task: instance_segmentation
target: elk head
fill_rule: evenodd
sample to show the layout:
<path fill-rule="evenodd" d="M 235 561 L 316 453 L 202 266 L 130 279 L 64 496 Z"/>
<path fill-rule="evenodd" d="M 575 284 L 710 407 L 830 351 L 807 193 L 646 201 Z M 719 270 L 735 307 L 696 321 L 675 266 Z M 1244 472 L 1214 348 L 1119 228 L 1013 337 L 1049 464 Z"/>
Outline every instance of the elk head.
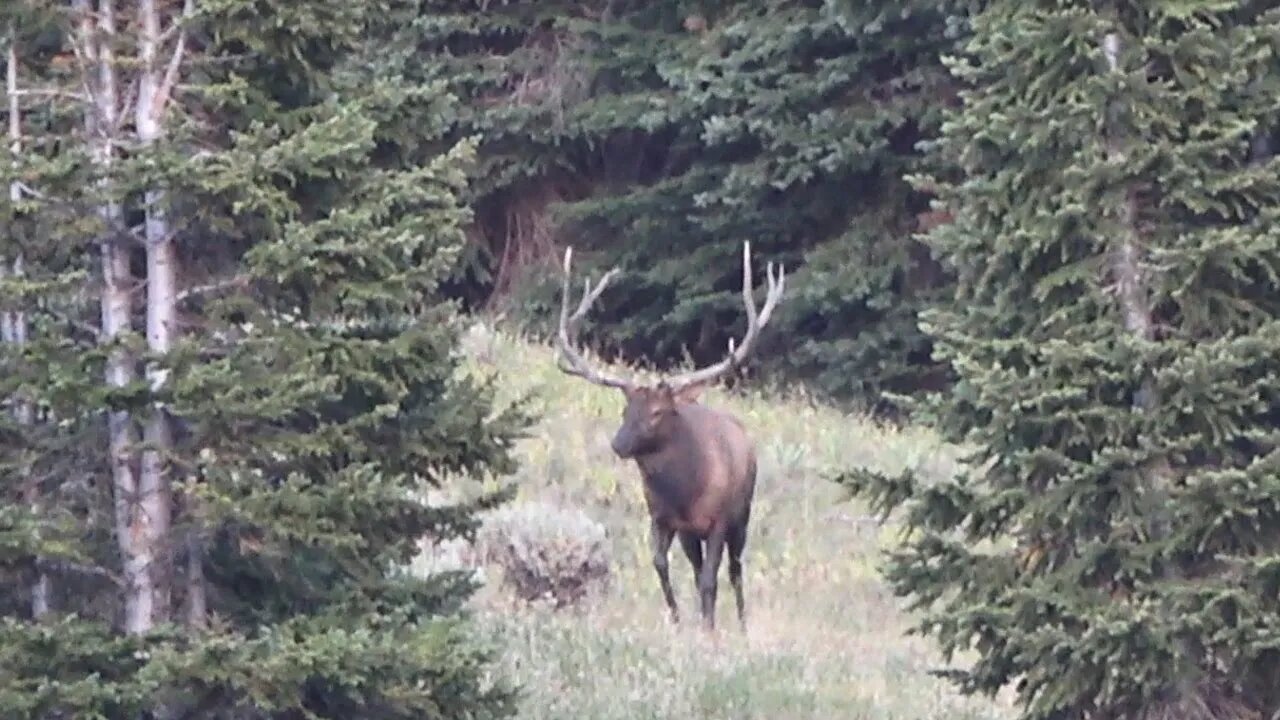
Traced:
<path fill-rule="evenodd" d="M 764 306 L 758 310 L 753 297 L 749 243 L 743 243 L 743 298 L 748 322 L 746 333 L 740 342 L 729 339 L 727 356 L 718 363 L 687 373 L 665 378 L 653 385 L 642 384 L 633 379 L 606 374 L 592 367 L 575 347 L 577 330 L 586 313 L 618 271 L 613 268 L 594 286 L 588 278 L 585 282 L 583 294 L 576 310 L 570 315 L 569 304 L 572 248 L 565 249 L 562 303 L 557 337 L 558 367 L 565 373 L 577 376 L 598 385 L 619 389 L 627 399 L 621 424 L 610 445 L 619 458 L 627 459 L 648 453 L 662 447 L 671 430 L 671 421 L 678 406 L 695 400 L 705 386 L 741 364 L 753 349 L 761 328 L 766 325 L 784 290 L 786 271 L 769 263 L 766 270 L 768 285 Z"/>

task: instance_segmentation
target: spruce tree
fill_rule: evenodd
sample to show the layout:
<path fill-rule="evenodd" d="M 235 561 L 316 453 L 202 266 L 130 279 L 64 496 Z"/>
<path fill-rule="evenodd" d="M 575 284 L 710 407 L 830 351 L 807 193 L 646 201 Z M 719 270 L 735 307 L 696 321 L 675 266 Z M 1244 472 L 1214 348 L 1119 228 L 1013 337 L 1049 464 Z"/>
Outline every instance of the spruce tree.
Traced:
<path fill-rule="evenodd" d="M 928 200 L 904 183 L 903 174 L 918 168 L 914 142 L 933 133 L 949 80 L 940 64 L 947 7 L 936 3 L 845 3 L 781 1 L 758 5 L 726 4 L 683 15 L 672 55 L 656 59 L 659 97 L 677 114 L 679 139 L 666 149 L 667 176 L 577 204 L 571 212 L 605 256 L 628 267 L 636 288 L 623 309 L 601 315 L 627 342 L 657 360 L 670 362 L 686 350 L 702 363 L 719 356 L 737 322 L 733 257 L 741 240 L 795 268 L 798 292 L 779 319 L 778 336 L 790 339 L 760 356 L 772 369 L 812 380 L 818 388 L 836 396 L 879 403 L 882 390 L 912 391 L 932 372 L 927 342 L 915 325 L 916 309 L 945 279 L 912 235 Z M 602 97 L 598 105 L 630 103 L 637 126 L 655 112 L 653 90 L 636 87 L 620 98 Z M 603 57 L 614 49 L 602 43 L 595 51 Z"/>
<path fill-rule="evenodd" d="M 777 337 L 792 337 L 786 352 L 762 351 L 759 358 L 784 377 L 811 379 L 823 390 L 842 397 L 879 403 L 882 390 L 911 391 L 938 376 L 915 312 L 948 279 L 913 236 L 927 209 L 927 195 L 905 184 L 903 174 L 921 169 L 914 142 L 933 134 L 951 82 L 939 60 L 952 41 L 946 30 L 951 3 L 770 0 L 764 3 L 611 2 L 601 14 L 573 4 L 514 2 L 495 7 L 444 0 L 429 5 L 452 11 L 431 22 L 434 48 L 449 51 L 451 61 L 434 67 L 470 101 L 453 132 L 480 135 L 484 181 L 477 183 L 478 242 L 490 255 L 476 264 L 492 268 L 496 307 L 526 321 L 553 317 L 557 288 L 537 283 L 570 240 L 588 265 L 622 266 L 613 300 L 602 298 L 596 324 L 624 355 L 664 365 L 719 360 L 730 337 L 740 334 L 738 250 L 745 239 L 761 254 L 795 268 L 798 292 L 777 319 Z"/>
<path fill-rule="evenodd" d="M 5 311 L 25 310 L 32 340 L 4 345 L 7 397 L 36 407 L 35 431 L 5 418 L 0 455 L 6 503 L 0 519 L 0 571 L 17 581 L 0 589 L 0 703 L 12 717 L 75 716 L 481 718 L 511 714 L 511 688 L 487 680 L 488 651 L 472 639 L 461 607 L 473 587 L 461 574 L 416 577 L 405 570 L 422 537 L 468 533 L 478 510 L 503 498 L 497 493 L 444 506 L 426 504 L 424 491 L 448 477 L 511 471 L 510 443 L 528 420 L 519 409 L 496 411 L 489 387 L 457 372 L 458 317 L 439 287 L 458 263 L 469 213 L 463 201 L 475 148 L 465 141 L 441 151 L 437 131 L 458 105 L 442 88 L 406 79 L 417 3 L 122 3 L 103 0 L 68 13 L 57 3 L 31 3 L 16 46 L 20 73 L 43 92 L 23 95 L 30 136 L 3 176 L 32 190 L 4 213 L 6 261 L 25 248 L 26 276 L 4 282 Z M 55 588 L 40 623 L 32 609 L 40 572 Z M 17 502 L 34 482 L 40 502 Z"/>
<path fill-rule="evenodd" d="M 1280 164 L 1262 149 L 1277 130 L 1277 12 L 1265 3 L 1036 3 L 988 2 L 972 19 L 972 38 L 952 68 L 967 87 L 933 152 L 954 170 L 936 181 L 955 223 L 933 230 L 928 239 L 958 276 L 955 298 L 926 315 L 926 327 L 959 378 L 956 388 L 928 405 L 937 428 L 968 453 L 956 478 L 887 477 L 856 470 L 842 479 L 884 512 L 900 509 L 908 539 L 888 560 L 887 578 L 923 614 L 918 630 L 936 638 L 947 653 L 975 650 L 976 662 L 951 673 L 967 693 L 1015 688 L 1025 718 L 1272 718 L 1280 708 L 1280 594 L 1280 486 L 1276 376 L 1280 368 L 1280 236 Z"/>

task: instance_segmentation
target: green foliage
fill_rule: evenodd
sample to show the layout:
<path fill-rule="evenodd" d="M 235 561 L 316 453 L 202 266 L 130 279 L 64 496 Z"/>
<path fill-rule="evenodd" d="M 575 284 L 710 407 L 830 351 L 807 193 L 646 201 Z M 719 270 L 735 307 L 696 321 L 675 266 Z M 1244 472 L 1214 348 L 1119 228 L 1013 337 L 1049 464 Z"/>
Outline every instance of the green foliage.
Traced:
<path fill-rule="evenodd" d="M 969 86 L 934 149 L 939 166 L 949 167 L 939 198 L 957 219 L 928 238 L 957 275 L 956 297 L 926 316 L 928 330 L 959 378 L 955 390 L 928 406 L 945 437 L 972 450 L 964 471 L 942 483 L 857 470 L 842 479 L 886 512 L 900 508 L 911 530 L 907 545 L 889 557 L 888 580 L 923 613 L 919 628 L 949 652 L 976 651 L 977 661 L 951 675 L 969 693 L 1015 687 L 1025 718 L 1267 718 L 1280 711 L 1276 637 L 1280 637 L 1280 518 L 1276 404 L 1280 311 L 1274 290 L 1280 264 L 1275 227 L 1280 205 L 1277 158 L 1255 150 L 1278 128 L 1277 12 L 1262 3 L 1174 4 L 1122 3 L 1106 14 L 1085 3 L 990 2 L 972 19 L 974 36 L 952 70 Z M 1104 37 L 1115 32 L 1118 70 L 1110 71 Z"/>
<path fill-rule="evenodd" d="M 792 289 L 759 353 L 767 368 L 814 381 L 825 391 L 878 404 L 882 390 L 910 391 L 939 378 L 915 319 L 917 308 L 948 280 L 913 237 L 928 197 L 905 184 L 904 174 L 921 169 L 914 142 L 934 132 L 950 83 L 939 56 L 952 43 L 945 34 L 948 4 L 799 2 L 780 0 L 754 6 L 730 3 L 614 3 L 600 18 L 545 3 L 509 3 L 497 11 L 461 12 L 435 24 L 443 46 L 458 54 L 455 64 L 441 66 L 460 95 L 475 98 L 453 132 L 480 135 L 485 181 L 477 186 L 478 230 L 488 254 L 476 263 L 497 269 L 489 282 L 504 310 L 524 319 L 542 319 L 555 303 L 555 282 L 546 282 L 565 243 L 583 250 L 584 268 L 618 265 L 624 271 L 593 317 L 615 351 L 666 366 L 688 357 L 700 363 L 718 360 L 743 325 L 740 260 L 742 241 L 751 241 L 762 278 L 765 261 L 783 262 L 793 273 Z"/>
<path fill-rule="evenodd" d="M 11 717 L 32 718 L 47 717 L 61 713 L 75 717 L 98 718 L 135 717 L 150 705 L 151 696 L 159 690 L 154 677 L 147 677 L 145 654 L 153 640 L 115 634 L 104 624 L 69 616 L 47 623 L 37 625 L 6 617 L 0 627 L 0 699 Z"/>
<path fill-rule="evenodd" d="M 447 538 L 475 532 L 478 512 L 506 499 L 502 491 L 440 507 L 423 501 L 425 491 L 449 476 L 512 472 L 511 446 L 530 419 L 521 403 L 498 412 L 491 385 L 459 372 L 457 312 L 440 285 L 459 263 L 470 213 L 464 202 L 475 160 L 474 143 L 442 141 L 439 131 L 458 103 L 440 86 L 413 79 L 417 3 L 254 3 L 202 2 L 186 86 L 170 111 L 167 137 L 153 149 L 130 148 L 99 186 L 80 138 L 84 107 L 69 95 L 30 104 L 24 115 L 30 138 L 12 170 L 40 194 L 4 212 L 3 255 L 27 248 L 27 277 L 3 281 L 5 310 L 24 310 L 32 331 L 28 345 L 3 344 L 2 393 L 34 404 L 36 423 L 0 418 L 0 572 L 3 576 L 0 701 L 13 717 L 133 717 L 162 709 L 195 717 L 486 718 L 511 715 L 512 688 L 488 678 L 491 649 L 478 643 L 460 609 L 474 587 L 458 574 L 411 575 L 404 570 L 423 536 Z M 175 607 L 183 601 L 195 554 L 208 591 L 208 623 L 203 629 L 166 625 L 143 637 L 121 637 L 114 503 L 103 414 L 108 407 L 140 415 L 160 402 L 176 427 L 171 465 L 176 521 L 171 546 Z M 140 192 L 164 187 L 180 246 L 183 332 L 174 351 L 159 359 L 172 375 L 158 391 L 143 382 L 109 391 L 102 381 L 107 348 L 97 344 L 97 238 L 127 229 L 89 221 L 106 198 L 121 202 L 127 222 L 137 222 Z M 66 16 L 49 15 L 55 53 L 26 52 L 35 40 L 20 38 L 23 81 L 70 88 L 53 59 L 66 51 Z M 29 610 L 35 570 L 43 568 L 55 588 L 52 614 L 36 622 Z M 40 507 L 23 501 L 32 483 L 38 483 Z"/>

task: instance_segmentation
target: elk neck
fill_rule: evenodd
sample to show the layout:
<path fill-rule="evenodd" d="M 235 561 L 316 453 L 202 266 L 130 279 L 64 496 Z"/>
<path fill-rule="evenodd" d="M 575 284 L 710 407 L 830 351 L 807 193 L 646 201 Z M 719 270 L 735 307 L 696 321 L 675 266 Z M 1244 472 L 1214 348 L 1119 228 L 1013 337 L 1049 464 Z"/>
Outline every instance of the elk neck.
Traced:
<path fill-rule="evenodd" d="M 661 440 L 649 451 L 633 457 L 650 492 L 666 506 L 672 509 L 688 508 L 701 494 L 704 483 L 702 469 L 704 454 L 699 444 L 700 434 L 695 426 L 696 422 L 689 411 L 690 405 L 681 405 L 669 419 Z"/>

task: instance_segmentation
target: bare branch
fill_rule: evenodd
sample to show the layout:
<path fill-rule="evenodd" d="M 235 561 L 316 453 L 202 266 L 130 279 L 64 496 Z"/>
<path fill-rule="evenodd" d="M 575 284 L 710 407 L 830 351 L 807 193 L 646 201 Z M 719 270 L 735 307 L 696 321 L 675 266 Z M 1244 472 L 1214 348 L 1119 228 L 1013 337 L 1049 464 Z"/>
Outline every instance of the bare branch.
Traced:
<path fill-rule="evenodd" d="M 156 93 L 154 112 L 158 117 L 162 114 L 170 99 L 177 79 L 184 56 L 188 33 L 186 29 L 186 24 L 194 14 L 194 0 L 185 0 L 182 14 L 165 33 L 166 35 L 177 29 L 179 33 L 175 46 L 169 59 L 163 79 Z"/>
<path fill-rule="evenodd" d="M 741 341 L 737 343 L 731 338 L 728 345 L 728 354 L 725 359 L 714 365 L 670 378 L 666 381 L 669 386 L 676 389 L 710 381 L 738 367 L 748 357 L 754 346 L 760 331 L 768 322 L 784 291 L 785 285 L 785 269 L 779 265 L 776 274 L 773 262 L 768 263 L 766 268 L 767 290 L 764 307 L 758 311 L 755 304 L 751 277 L 750 246 L 748 241 L 743 244 L 743 299 L 747 315 L 747 330 Z"/>
<path fill-rule="evenodd" d="M 65 324 L 70 327 L 85 333 L 91 337 L 95 343 L 101 343 L 104 338 L 102 330 L 98 327 L 94 325 L 74 318 L 57 310 L 50 308 L 45 308 L 45 312 L 52 316 L 58 321 Z"/>
<path fill-rule="evenodd" d="M 124 232 L 133 240 L 137 241 L 138 244 L 144 246 L 149 242 L 145 234 L 146 228 L 145 223 L 127 227 Z M 177 229 L 171 229 L 157 241 L 164 242 L 168 242 L 177 238 Z"/>
<path fill-rule="evenodd" d="M 211 283 L 191 287 L 178 293 L 175 298 L 179 302 L 210 293 L 233 288 L 241 288 L 246 286 L 249 282 L 249 278 L 245 276 L 236 276 L 234 277 Z"/>
<path fill-rule="evenodd" d="M 559 351 L 558 366 L 565 373 L 580 377 L 592 383 L 608 387 L 621 388 L 630 388 L 635 384 L 627 380 L 604 374 L 592 368 L 580 352 L 574 348 L 578 327 L 591 306 L 618 272 L 616 268 L 611 270 L 593 287 L 589 278 L 584 283 L 584 292 L 576 310 L 570 317 L 569 310 L 569 297 L 571 290 L 571 265 L 572 247 L 565 250 L 563 270 L 562 303 L 556 346 Z"/>
<path fill-rule="evenodd" d="M 14 91 L 13 97 L 58 97 L 80 101 L 87 101 L 90 99 L 85 93 L 55 88 L 27 88 Z"/>
<path fill-rule="evenodd" d="M 95 16 L 90 7 L 88 0 L 74 0 L 72 13 L 75 17 L 77 29 L 76 33 L 70 37 L 72 50 L 80 64 L 83 76 L 97 61 L 97 47 L 93 31 Z"/>
<path fill-rule="evenodd" d="M 117 586 L 123 586 L 121 578 L 107 569 L 86 565 L 65 560 L 38 558 L 35 562 L 37 568 L 43 572 L 57 572 L 69 574 L 76 574 L 97 577 L 108 581 Z"/>
<path fill-rule="evenodd" d="M 18 73 L 18 58 L 16 45 L 16 29 L 10 28 L 15 37 L 10 41 L 7 56 L 6 88 L 8 99 L 8 137 L 10 141 L 10 149 L 16 166 L 17 158 L 22 151 L 22 137 L 21 110 L 19 102 Z M 10 200 L 17 203 L 20 199 L 21 190 L 16 180 L 10 184 Z"/>
<path fill-rule="evenodd" d="M 116 117 L 115 123 L 112 127 L 112 137 L 115 138 L 123 134 L 121 131 L 128 115 L 128 109 L 135 106 L 138 101 L 140 92 L 141 80 L 140 76 L 136 75 L 130 79 L 123 98 L 118 105 L 120 109 Z"/>
<path fill-rule="evenodd" d="M 12 184 L 20 193 L 36 199 L 47 199 L 46 195 L 25 184 L 20 181 L 16 181 Z"/>
<path fill-rule="evenodd" d="M 117 106 L 117 70 L 109 43 L 100 43 L 98 36 L 115 37 L 116 31 L 113 6 L 111 2 L 104 3 L 102 12 L 94 12 L 88 0 L 74 0 L 74 13 L 77 17 L 77 31 L 72 46 L 81 70 L 81 83 L 86 96 L 92 100 L 89 112 L 94 121 L 89 129 L 91 135 L 99 135 L 102 142 L 115 134 L 119 112 Z M 98 87 L 94 87 L 89 80 L 96 71 Z"/>
<path fill-rule="evenodd" d="M 115 37 L 114 17 L 110 3 L 106 4 L 106 13 L 101 13 L 93 9 L 89 0 L 73 0 L 69 13 L 75 21 L 76 30 L 70 37 L 70 46 L 75 57 L 83 95 L 88 99 L 86 131 L 92 141 L 100 141 L 105 145 L 106 141 L 94 136 L 111 137 L 116 131 L 116 97 L 114 60 L 108 47 L 101 42 L 100 36 Z"/>
<path fill-rule="evenodd" d="M 6 55 L 7 68 L 6 79 L 6 94 L 8 102 L 8 135 L 15 171 L 18 164 L 18 156 L 21 151 L 21 120 L 19 104 L 16 94 L 17 86 L 17 68 L 16 29 L 11 25 L 9 29 L 12 35 Z M 15 315 L 7 310 L 0 313 L 0 341 L 7 343 L 13 342 L 15 334 Z M 20 199 L 20 192 L 15 181 L 9 185 L 10 201 L 17 203 Z M 8 275 L 8 268 L 0 262 L 0 279 L 6 279 Z"/>

